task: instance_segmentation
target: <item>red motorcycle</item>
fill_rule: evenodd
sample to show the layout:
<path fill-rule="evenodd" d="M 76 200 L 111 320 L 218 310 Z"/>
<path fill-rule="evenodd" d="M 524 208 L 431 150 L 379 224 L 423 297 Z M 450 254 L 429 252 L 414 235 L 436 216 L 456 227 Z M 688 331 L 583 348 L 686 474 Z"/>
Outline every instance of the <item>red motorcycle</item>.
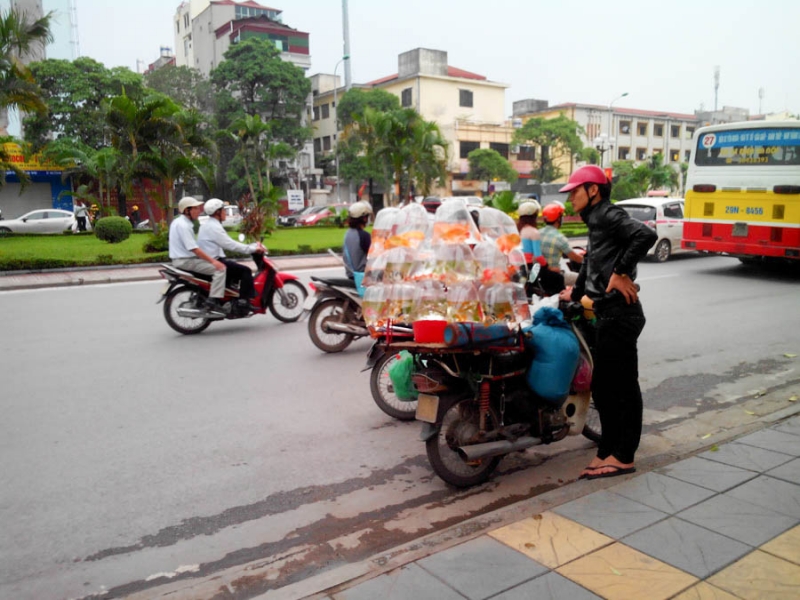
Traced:
<path fill-rule="evenodd" d="M 225 317 L 209 312 L 206 305 L 210 288 L 210 276 L 180 269 L 165 263 L 159 273 L 168 281 L 158 302 L 164 302 L 164 316 L 169 326 L 178 332 L 186 335 L 197 334 L 205 330 L 213 321 L 244 318 L 257 314 L 265 314 L 267 309 L 279 320 L 286 323 L 297 321 L 303 313 L 304 302 L 308 293 L 306 289 L 296 276 L 278 271 L 274 263 L 262 253 L 252 254 L 257 270 L 254 276 L 255 297 L 251 299 L 251 310 L 243 311 L 235 305 L 240 293 L 237 288 L 226 288 L 224 297 L 220 301 Z"/>

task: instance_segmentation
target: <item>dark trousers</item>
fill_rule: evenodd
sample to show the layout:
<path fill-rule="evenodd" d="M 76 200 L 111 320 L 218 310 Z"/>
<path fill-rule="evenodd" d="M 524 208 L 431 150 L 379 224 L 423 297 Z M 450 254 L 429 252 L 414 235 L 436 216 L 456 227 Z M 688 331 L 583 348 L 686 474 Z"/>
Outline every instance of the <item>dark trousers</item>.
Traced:
<path fill-rule="evenodd" d="M 239 282 L 239 297 L 245 299 L 252 299 L 255 295 L 252 272 L 250 268 L 230 259 L 222 258 L 219 260 L 226 265 L 226 286 L 230 287 L 232 283 Z"/>
<path fill-rule="evenodd" d="M 612 455 L 622 463 L 627 464 L 632 463 L 640 441 L 642 425 L 643 401 L 639 385 L 637 340 L 645 325 L 645 317 L 640 303 L 628 305 L 623 302 L 611 307 L 604 307 L 601 311 L 594 305 L 597 318 L 595 333 L 594 364 L 592 383 L 592 395 L 599 413 L 602 429 L 602 438 L 596 455 L 603 460 Z"/>
<path fill-rule="evenodd" d="M 87 230 L 86 229 L 86 217 L 82 217 L 80 216 L 76 218 L 78 231 L 82 232 Z"/>

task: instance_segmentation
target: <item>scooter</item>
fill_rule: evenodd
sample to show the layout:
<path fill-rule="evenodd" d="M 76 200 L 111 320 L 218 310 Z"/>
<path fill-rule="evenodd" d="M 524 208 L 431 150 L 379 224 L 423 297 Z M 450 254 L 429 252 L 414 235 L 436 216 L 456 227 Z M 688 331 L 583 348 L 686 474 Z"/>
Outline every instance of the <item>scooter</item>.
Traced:
<path fill-rule="evenodd" d="M 302 316 L 304 303 L 308 293 L 296 275 L 278 271 L 274 263 L 261 252 L 251 255 L 258 269 L 254 277 L 255 297 L 251 299 L 250 306 L 244 311 L 238 308 L 235 301 L 239 298 L 238 288 L 227 288 L 221 301 L 223 316 L 208 311 L 206 303 L 210 289 L 210 276 L 180 269 L 170 264 L 164 264 L 159 272 L 167 282 L 157 303 L 164 302 L 164 316 L 169 326 L 176 331 L 185 335 L 200 334 L 214 321 L 229 319 L 248 318 L 256 314 L 265 314 L 267 309 L 280 321 L 287 323 L 296 321 Z"/>

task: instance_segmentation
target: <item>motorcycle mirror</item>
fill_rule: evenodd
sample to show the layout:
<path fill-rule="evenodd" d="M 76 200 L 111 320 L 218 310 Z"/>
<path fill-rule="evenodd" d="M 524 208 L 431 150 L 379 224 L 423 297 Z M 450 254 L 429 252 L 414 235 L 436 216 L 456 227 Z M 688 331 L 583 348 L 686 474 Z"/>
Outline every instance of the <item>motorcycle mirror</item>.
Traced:
<path fill-rule="evenodd" d="M 244 234 L 242 233 L 241 232 L 238 236 L 239 241 L 243 243 L 244 242 L 246 238 Z"/>
<path fill-rule="evenodd" d="M 531 267 L 530 272 L 527 280 L 531 283 L 535 282 L 541 270 L 541 266 L 538 262 L 534 262 L 534 263 Z"/>

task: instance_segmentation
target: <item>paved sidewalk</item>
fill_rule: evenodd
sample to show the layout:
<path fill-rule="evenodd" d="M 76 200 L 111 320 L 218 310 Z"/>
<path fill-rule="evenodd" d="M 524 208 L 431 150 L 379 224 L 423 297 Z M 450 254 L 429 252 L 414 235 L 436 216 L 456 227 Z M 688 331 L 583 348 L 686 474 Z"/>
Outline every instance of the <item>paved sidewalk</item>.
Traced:
<path fill-rule="evenodd" d="M 103 267 L 96 267 L 81 269 L 63 269 L 35 272 L 16 272 L 0 273 L 0 291 L 100 284 L 154 280 L 160 279 L 159 269 L 161 264 Z M 276 257 L 272 259 L 279 270 L 289 271 L 313 268 L 340 267 L 342 263 L 330 255 L 310 255 L 308 256 Z M 240 261 L 252 266 L 252 261 Z"/>
<path fill-rule="evenodd" d="M 613 600 L 706 599 L 800 599 L 800 415 L 793 418 L 651 472 L 608 479 L 575 482 L 564 487 L 584 486 L 587 494 L 541 512 L 534 512 L 465 542 L 434 553 L 372 578 L 367 576 L 306 597 L 329 600 L 559 599 L 570 600 L 605 598 Z M 263 598 L 282 597 L 280 589 Z"/>

